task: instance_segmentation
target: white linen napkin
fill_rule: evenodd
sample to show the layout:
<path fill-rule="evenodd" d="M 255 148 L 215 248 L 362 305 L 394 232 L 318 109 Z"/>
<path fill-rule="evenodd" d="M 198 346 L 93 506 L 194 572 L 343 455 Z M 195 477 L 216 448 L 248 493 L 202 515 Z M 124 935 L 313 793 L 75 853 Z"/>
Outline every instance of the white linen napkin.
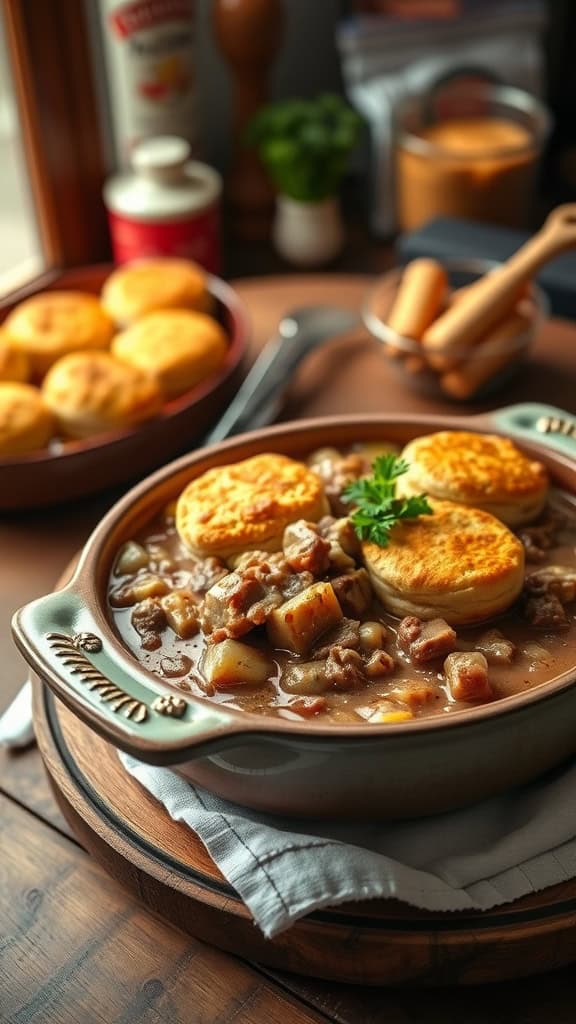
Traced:
<path fill-rule="evenodd" d="M 10 705 L 0 716 L 0 746 L 9 749 L 19 749 L 28 745 L 35 741 L 32 714 L 32 687 L 29 679 L 23 685 Z"/>
<path fill-rule="evenodd" d="M 576 760 L 532 785 L 449 814 L 406 822 L 345 824 L 273 817 L 231 804 L 182 779 L 170 769 L 148 766 L 125 754 L 119 754 L 126 770 L 164 806 L 173 819 L 184 822 L 196 833 L 229 883 L 235 888 L 266 937 L 273 937 L 314 909 L 356 900 L 390 896 L 429 911 L 485 910 L 576 876 Z"/>

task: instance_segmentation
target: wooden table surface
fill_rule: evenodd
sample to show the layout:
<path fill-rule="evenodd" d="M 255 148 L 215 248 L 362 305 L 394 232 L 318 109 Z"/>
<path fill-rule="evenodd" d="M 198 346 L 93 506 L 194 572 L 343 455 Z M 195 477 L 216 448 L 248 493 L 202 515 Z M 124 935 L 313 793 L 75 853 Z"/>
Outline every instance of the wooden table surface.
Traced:
<path fill-rule="evenodd" d="M 169 926 L 133 900 L 85 854 L 55 807 L 36 748 L 17 754 L 0 753 L 0 1024 L 121 1024 L 220 1022 L 275 1024 L 333 1021 L 343 1024 L 440 1024 L 457 1019 L 469 1024 L 545 1024 L 567 1024 L 575 1019 L 572 969 L 486 988 L 430 990 L 361 989 L 273 972 L 207 946 Z M 24 678 L 24 665 L 10 640 L 9 619 L 16 607 L 49 590 L 116 494 L 107 494 L 71 505 L 0 517 L 0 709 L 6 705 Z M 397 409 L 431 410 L 462 413 L 463 409 L 408 394 L 391 378 L 375 345 L 359 330 L 308 359 L 291 388 L 283 416 Z M 319 300 L 356 306 L 364 293 L 366 279 L 322 277 L 248 280 L 238 284 L 253 319 L 254 351 L 264 341 L 285 309 Z M 576 327 L 558 322 L 548 325 L 528 374 L 489 404 L 531 399 L 540 400 L 576 410 Z"/>

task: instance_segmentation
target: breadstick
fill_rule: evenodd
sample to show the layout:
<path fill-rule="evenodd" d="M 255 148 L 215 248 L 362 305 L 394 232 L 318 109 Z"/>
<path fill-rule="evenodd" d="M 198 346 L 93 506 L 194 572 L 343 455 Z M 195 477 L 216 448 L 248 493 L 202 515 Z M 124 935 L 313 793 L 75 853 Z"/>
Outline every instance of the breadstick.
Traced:
<path fill-rule="evenodd" d="M 436 260 L 421 258 L 413 261 L 407 265 L 403 273 L 396 297 L 387 319 L 387 325 L 398 334 L 404 337 L 419 341 L 426 330 L 437 316 L 447 291 L 447 276 L 443 267 Z"/>
<path fill-rule="evenodd" d="M 531 326 L 531 319 L 523 313 L 515 312 L 504 320 L 486 336 L 473 352 L 467 361 L 441 375 L 440 384 L 443 390 L 452 397 L 466 400 L 476 393 L 482 385 L 519 357 L 521 346 L 506 347 L 506 342 L 528 331 Z M 493 347 L 495 351 L 482 356 L 483 350 L 488 346 Z"/>

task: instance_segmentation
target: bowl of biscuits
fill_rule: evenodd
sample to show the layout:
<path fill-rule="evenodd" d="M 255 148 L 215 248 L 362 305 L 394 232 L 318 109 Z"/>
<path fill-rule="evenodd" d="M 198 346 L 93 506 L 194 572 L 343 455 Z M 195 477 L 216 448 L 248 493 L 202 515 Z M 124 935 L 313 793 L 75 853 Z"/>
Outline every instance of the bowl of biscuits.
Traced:
<path fill-rule="evenodd" d="M 241 377 L 248 336 L 247 317 L 233 288 L 188 260 L 154 259 L 114 267 L 100 266 L 74 269 L 53 276 L 46 286 L 4 310 L 0 331 L 0 509 L 43 506 L 131 481 L 193 445 L 216 419 L 235 392 Z"/>
<path fill-rule="evenodd" d="M 576 753 L 576 464 L 571 457 L 537 442 L 537 433 L 508 437 L 496 418 L 366 415 L 283 423 L 195 451 L 156 472 L 121 498 L 92 534 L 68 586 L 23 608 L 13 620 L 17 644 L 39 678 L 82 719 L 116 746 L 149 763 L 170 765 L 181 775 L 230 800 L 265 811 L 295 816 L 374 819 L 421 816 L 465 805 L 532 780 Z"/>

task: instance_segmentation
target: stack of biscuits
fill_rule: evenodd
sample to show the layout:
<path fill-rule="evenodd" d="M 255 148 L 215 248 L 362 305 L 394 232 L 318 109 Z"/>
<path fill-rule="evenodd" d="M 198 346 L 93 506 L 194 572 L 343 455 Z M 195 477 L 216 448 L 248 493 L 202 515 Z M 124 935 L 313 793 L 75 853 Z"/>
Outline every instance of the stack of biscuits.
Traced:
<path fill-rule="evenodd" d="M 227 334 L 211 314 L 212 300 L 203 268 L 187 260 L 155 259 L 120 266 L 107 278 L 100 296 L 80 291 L 45 291 L 37 294 L 15 306 L 0 328 L 0 457 L 17 456 L 46 447 L 54 439 L 80 439 L 137 425 L 159 414 L 166 402 L 183 394 L 222 369 L 227 355 Z"/>

